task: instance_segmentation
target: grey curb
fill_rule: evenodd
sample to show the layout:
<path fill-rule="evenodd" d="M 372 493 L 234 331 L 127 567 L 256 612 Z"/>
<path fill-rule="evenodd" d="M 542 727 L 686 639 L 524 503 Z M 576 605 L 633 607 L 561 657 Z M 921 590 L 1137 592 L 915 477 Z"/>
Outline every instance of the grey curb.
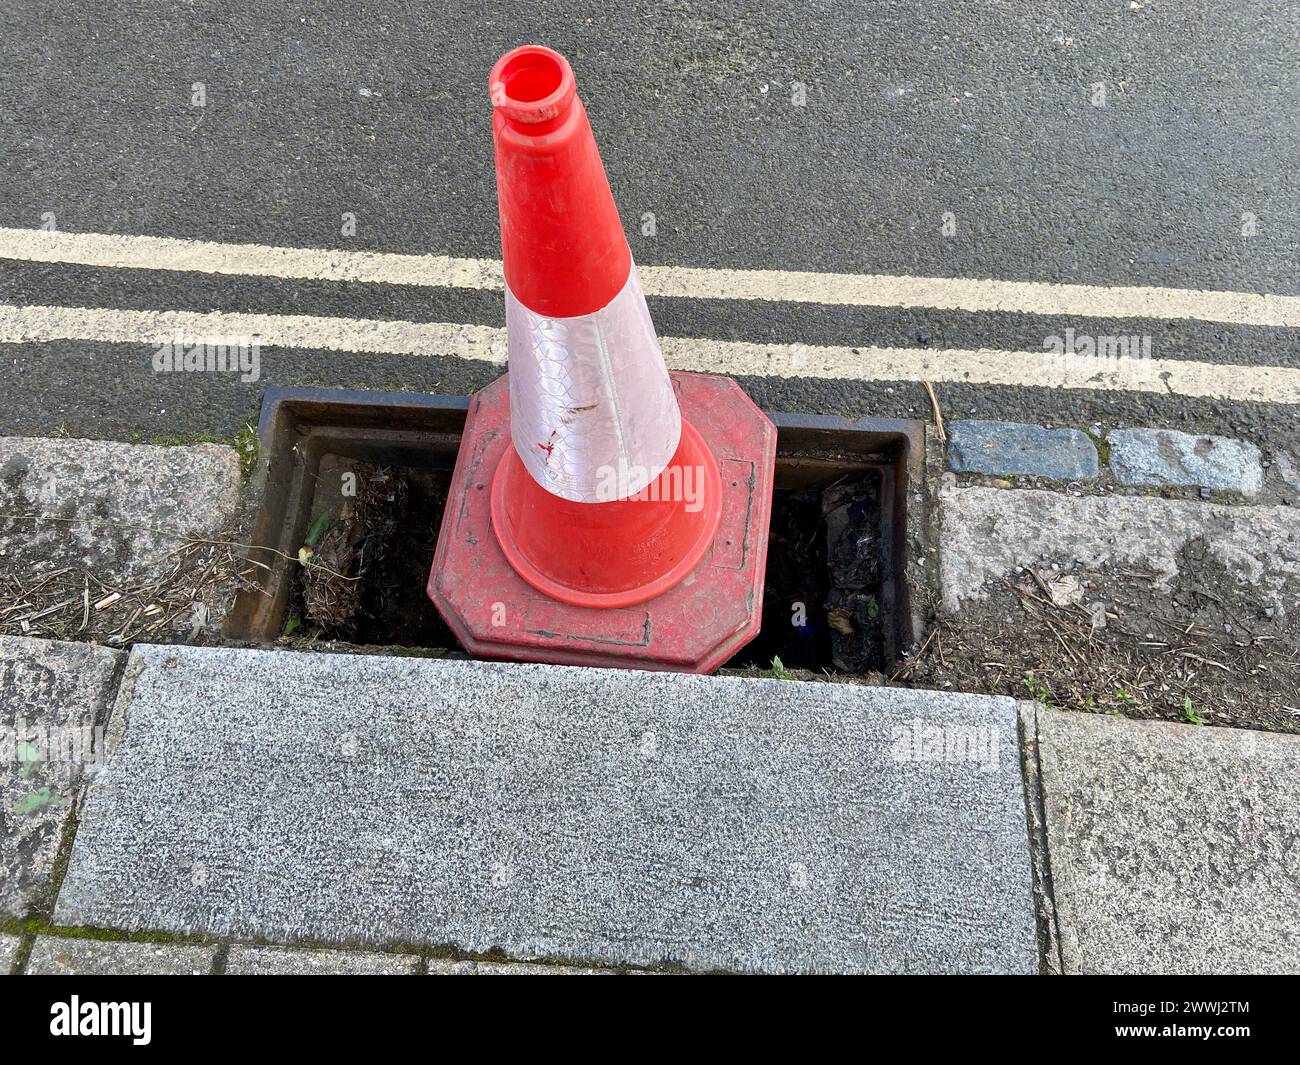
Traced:
<path fill-rule="evenodd" d="M 1242 440 L 1153 428 L 1112 429 L 1106 436 L 1109 470 L 1120 485 L 1133 486 L 1205 488 L 1253 498 L 1262 490 L 1264 478 L 1263 454 L 1257 446 Z M 1098 450 L 1090 437 L 1081 430 L 1003 421 L 961 420 L 948 425 L 947 463 L 952 472 L 1002 477 L 1026 476 L 1066 481 L 1090 481 L 1100 473 Z M 1280 478 L 1294 487 L 1300 477 L 1287 454 L 1275 455 Z"/>
<path fill-rule="evenodd" d="M 1280 604 L 1300 590 L 1300 525 L 1294 507 L 1228 506 L 1185 500 L 1122 496 L 1078 496 L 1032 489 L 1009 490 L 944 483 L 939 490 L 941 513 L 940 581 L 944 611 L 956 612 L 965 601 L 984 597 L 986 584 L 1045 558 L 1067 566 L 1077 559 L 1088 565 L 1139 565 L 1156 573 L 1161 588 L 1178 573 L 1179 555 L 1185 545 L 1199 537 L 1232 576 L 1276 594 Z"/>
<path fill-rule="evenodd" d="M 239 513 L 241 485 L 240 460 L 234 448 L 212 444 L 169 447 L 95 440 L 0 437 L 0 538 L 0 572 L 24 587 L 37 574 L 65 567 L 92 572 L 106 587 L 124 590 L 166 578 L 176 564 L 175 554 L 191 538 L 211 538 L 225 530 Z M 73 630 L 83 639 L 106 639 L 129 620 L 120 607 L 91 610 L 83 628 L 79 593 L 72 607 L 33 623 L 46 626 L 45 634 L 63 636 Z M 225 606 L 225 591 L 199 588 L 193 615 L 173 622 L 181 632 L 205 625 L 215 626 Z M 211 544 L 200 550 L 216 551 Z"/>
<path fill-rule="evenodd" d="M 1110 452 L 1110 467 L 1117 481 L 1127 485 L 1159 485 L 1199 487 L 1232 492 L 1248 497 L 1257 496 L 1263 485 L 1262 455 L 1258 447 L 1244 441 L 1214 436 L 1194 435 L 1171 430 L 1134 428 L 1113 430 L 1106 436 Z"/>
<path fill-rule="evenodd" d="M 1096 446 L 1086 434 L 1076 429 L 1049 429 L 1034 425 L 1001 421 L 964 420 L 952 423 L 948 428 L 948 463 L 954 471 L 1000 476 L 1034 476 L 1069 481 L 1094 479 L 1100 470 Z"/>

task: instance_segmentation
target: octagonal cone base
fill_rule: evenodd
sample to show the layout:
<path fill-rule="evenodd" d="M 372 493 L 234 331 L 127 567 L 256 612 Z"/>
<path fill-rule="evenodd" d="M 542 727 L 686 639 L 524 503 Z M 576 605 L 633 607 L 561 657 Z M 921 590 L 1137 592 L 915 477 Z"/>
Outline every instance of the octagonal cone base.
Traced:
<path fill-rule="evenodd" d="M 693 424 L 717 459 L 721 476 L 722 514 L 717 533 L 698 566 L 677 585 L 654 598 L 631 607 L 596 609 L 571 605 L 548 597 L 523 580 L 508 563 L 491 525 L 491 486 L 498 464 L 510 443 L 508 378 L 503 376 L 473 396 L 426 591 L 465 649 L 476 656 L 524 661 L 708 673 L 724 663 L 759 632 L 776 447 L 776 428 L 731 379 L 710 375 L 675 372 L 671 376 L 684 420 Z"/>

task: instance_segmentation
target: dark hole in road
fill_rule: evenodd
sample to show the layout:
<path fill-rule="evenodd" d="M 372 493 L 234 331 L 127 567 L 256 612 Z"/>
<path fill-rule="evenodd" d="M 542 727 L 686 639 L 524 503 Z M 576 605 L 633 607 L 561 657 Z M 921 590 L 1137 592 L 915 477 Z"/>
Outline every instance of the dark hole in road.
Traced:
<path fill-rule="evenodd" d="M 770 668 L 776 658 L 786 668 L 859 673 L 886 668 L 885 629 L 888 622 L 881 609 L 882 586 L 881 475 L 877 469 L 862 475 L 847 477 L 828 487 L 775 491 L 765 579 L 762 627 L 758 636 L 726 664 L 730 667 Z"/>
<path fill-rule="evenodd" d="M 328 454 L 321 457 L 310 514 L 324 524 L 310 565 L 294 569 L 286 626 L 310 636 L 365 645 L 455 648 L 456 639 L 424 591 L 451 479 L 451 470 L 402 466 L 383 466 L 344 455 Z"/>
<path fill-rule="evenodd" d="M 241 591 L 224 630 L 233 639 L 274 640 L 286 634 L 305 640 L 334 640 L 362 646 L 402 647 L 464 654 L 424 592 L 469 400 L 463 397 L 291 388 L 267 391 L 258 436 L 269 464 L 263 502 L 251 540 L 263 592 Z M 853 673 L 887 668 L 915 639 L 905 580 L 907 487 L 919 461 L 920 433 L 918 423 L 777 413 L 778 451 L 761 633 L 726 666 L 770 668 L 775 657 L 787 668 Z M 295 559 L 310 540 L 316 567 L 310 574 Z"/>

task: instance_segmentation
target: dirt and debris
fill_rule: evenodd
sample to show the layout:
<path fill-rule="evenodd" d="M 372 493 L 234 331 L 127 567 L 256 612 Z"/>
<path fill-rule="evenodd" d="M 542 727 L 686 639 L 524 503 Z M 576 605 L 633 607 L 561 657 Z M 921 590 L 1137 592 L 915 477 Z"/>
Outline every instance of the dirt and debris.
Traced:
<path fill-rule="evenodd" d="M 363 582 L 385 564 L 394 544 L 395 530 L 406 522 L 409 494 L 407 483 L 392 471 L 367 465 L 357 471 L 357 496 L 345 500 L 341 514 L 331 522 L 324 511 L 312 523 L 321 533 L 309 530 L 306 544 L 299 550 L 304 617 L 327 632 L 340 637 L 353 637 L 361 617 L 363 593 L 369 584 Z"/>
<path fill-rule="evenodd" d="M 830 629 L 823 605 L 828 587 L 828 570 L 825 537 L 819 534 L 822 524 L 821 493 L 815 490 L 777 492 L 774 496 L 769 535 L 761 631 L 728 665 L 734 668 L 769 665 L 775 657 L 790 668 L 817 669 L 830 662 Z"/>
<path fill-rule="evenodd" d="M 783 668 L 856 673 L 884 667 L 883 619 L 880 615 L 881 557 L 880 474 L 873 470 L 866 476 L 823 489 L 781 490 L 774 494 L 768 549 L 761 632 L 727 666 L 732 669 L 767 668 L 777 659 Z"/>
<path fill-rule="evenodd" d="M 186 538 L 128 574 L 118 574 L 56 558 L 37 557 L 34 552 L 0 554 L 0 634 L 67 640 L 98 641 L 114 647 L 127 647 L 136 642 L 213 642 L 217 637 L 212 624 L 241 585 L 242 549 L 234 540 Z"/>
<path fill-rule="evenodd" d="M 1196 539 L 1181 552 L 1177 574 L 1167 588 L 1160 585 L 1160 575 L 1133 569 L 1094 568 L 1035 560 L 990 589 L 986 600 L 966 604 L 957 617 L 937 616 L 921 648 L 886 679 L 916 687 L 1004 694 L 1078 711 L 1300 733 L 1300 614 L 1262 600 L 1259 588 L 1243 585 L 1225 571 L 1203 542 Z"/>
<path fill-rule="evenodd" d="M 879 476 L 874 476 L 855 483 L 837 485 L 827 489 L 822 498 L 829 580 L 825 603 L 830 630 L 831 662 L 834 668 L 843 672 L 858 673 L 880 667 L 884 660 L 884 638 L 879 602 L 882 575 L 881 554 L 881 509 Z"/>
<path fill-rule="evenodd" d="M 456 648 L 456 640 L 424 593 L 450 479 L 446 472 L 406 468 L 396 469 L 351 460 L 346 470 L 354 475 L 355 495 L 329 498 L 319 492 L 312 525 L 322 525 L 318 543 L 303 544 L 284 635 L 302 641 L 345 641 L 352 644 Z"/>

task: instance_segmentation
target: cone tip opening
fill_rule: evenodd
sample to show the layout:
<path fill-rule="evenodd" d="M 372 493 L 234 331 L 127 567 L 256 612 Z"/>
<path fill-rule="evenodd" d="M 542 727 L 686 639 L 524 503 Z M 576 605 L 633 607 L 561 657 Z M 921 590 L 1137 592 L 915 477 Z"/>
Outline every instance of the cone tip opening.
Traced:
<path fill-rule="evenodd" d="M 492 68 L 489 83 L 492 107 L 514 123 L 533 125 L 549 122 L 560 117 L 567 111 L 576 95 L 575 79 L 568 61 L 558 52 L 540 45 L 525 45 L 512 50 L 500 58 Z"/>

